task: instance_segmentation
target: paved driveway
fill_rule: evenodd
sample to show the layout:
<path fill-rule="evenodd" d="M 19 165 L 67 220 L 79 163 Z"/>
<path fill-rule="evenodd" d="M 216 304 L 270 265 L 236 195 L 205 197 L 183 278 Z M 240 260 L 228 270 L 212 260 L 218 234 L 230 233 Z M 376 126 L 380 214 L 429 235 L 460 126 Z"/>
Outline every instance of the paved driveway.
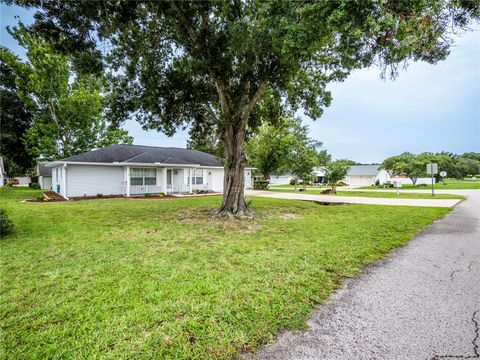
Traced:
<path fill-rule="evenodd" d="M 463 200 L 457 199 L 408 199 L 386 198 L 376 198 L 358 197 L 342 196 L 320 195 L 306 194 L 298 192 L 299 193 L 288 193 L 254 190 L 247 190 L 246 195 L 271 198 L 288 199 L 305 200 L 330 203 L 368 204 L 379 205 L 411 206 L 442 207 L 452 207 Z"/>
<path fill-rule="evenodd" d="M 404 247 L 395 251 L 385 259 L 368 268 L 359 276 L 346 282 L 342 288 L 314 312 L 308 324 L 308 331 L 294 334 L 287 332 L 281 335 L 275 343 L 260 350 L 255 358 L 264 360 L 271 359 L 453 359 L 480 358 L 480 191 L 462 191 L 457 193 L 466 194 L 468 199 L 457 206 L 453 212 L 425 229 Z"/>

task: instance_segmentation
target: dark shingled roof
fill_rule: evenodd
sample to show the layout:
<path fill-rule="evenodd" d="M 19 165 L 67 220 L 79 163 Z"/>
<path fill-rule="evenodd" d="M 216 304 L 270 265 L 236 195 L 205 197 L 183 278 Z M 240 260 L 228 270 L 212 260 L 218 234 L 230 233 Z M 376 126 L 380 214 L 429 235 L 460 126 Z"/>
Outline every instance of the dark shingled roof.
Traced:
<path fill-rule="evenodd" d="M 197 164 L 201 166 L 223 166 L 221 160 L 215 156 L 196 150 L 188 149 L 165 147 L 160 147 L 133 145 L 116 144 L 100 149 L 62 159 L 59 161 L 78 162 L 109 163 L 121 162 L 122 163 L 139 163 L 186 164 Z"/>
<path fill-rule="evenodd" d="M 50 167 L 46 167 L 46 162 L 42 162 L 37 164 L 37 176 L 52 176 L 52 170 Z"/>
<path fill-rule="evenodd" d="M 375 176 L 378 174 L 379 170 L 379 165 L 354 165 L 349 167 L 348 175 L 351 176 Z"/>

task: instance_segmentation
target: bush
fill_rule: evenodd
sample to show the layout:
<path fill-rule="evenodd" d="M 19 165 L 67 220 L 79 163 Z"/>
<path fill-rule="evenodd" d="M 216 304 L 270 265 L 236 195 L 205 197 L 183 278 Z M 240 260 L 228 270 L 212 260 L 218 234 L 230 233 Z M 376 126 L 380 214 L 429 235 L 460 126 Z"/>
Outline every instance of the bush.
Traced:
<path fill-rule="evenodd" d="M 290 185 L 294 186 L 296 182 L 296 179 L 294 178 L 290 180 L 289 185 Z"/>
<path fill-rule="evenodd" d="M 165 193 L 161 192 L 159 194 L 158 192 L 158 197 L 162 197 L 161 198 L 165 196 Z"/>
<path fill-rule="evenodd" d="M 29 184 L 29 187 L 33 189 L 40 189 L 40 186 L 38 182 L 33 182 Z"/>
<path fill-rule="evenodd" d="M 8 215 L 4 209 L 0 209 L 0 237 L 3 237 L 10 233 L 13 229 L 13 222 L 9 219 Z"/>
<path fill-rule="evenodd" d="M 347 186 L 347 184 L 345 182 L 341 181 L 337 183 L 337 186 Z"/>
<path fill-rule="evenodd" d="M 267 190 L 269 185 L 269 181 L 267 180 L 255 180 L 254 183 L 254 189 L 257 190 Z"/>
<path fill-rule="evenodd" d="M 380 187 L 381 183 L 380 185 L 380 180 L 378 179 L 377 178 L 374 185 L 377 187 Z"/>
<path fill-rule="evenodd" d="M 150 193 L 145 193 L 144 196 L 146 197 L 150 197 L 153 195 Z"/>
<path fill-rule="evenodd" d="M 15 180 L 17 179 L 11 179 L 1 187 L 2 190 L 11 188 L 15 183 Z"/>
<path fill-rule="evenodd" d="M 99 193 L 95 196 L 98 198 L 102 198 L 104 195 L 100 193 Z"/>

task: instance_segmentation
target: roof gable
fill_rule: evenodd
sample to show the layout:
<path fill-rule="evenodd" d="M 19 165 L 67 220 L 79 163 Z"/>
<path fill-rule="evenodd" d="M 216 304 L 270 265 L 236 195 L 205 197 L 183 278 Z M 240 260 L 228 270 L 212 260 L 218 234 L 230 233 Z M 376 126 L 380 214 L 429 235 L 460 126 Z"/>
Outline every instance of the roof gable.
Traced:
<path fill-rule="evenodd" d="M 107 163 L 139 163 L 152 164 L 156 163 L 167 164 L 194 164 L 202 166 L 223 166 L 221 159 L 209 154 L 197 150 L 167 147 L 160 147 L 133 145 L 117 144 L 85 153 L 62 159 L 61 161 L 76 162 Z"/>
<path fill-rule="evenodd" d="M 349 167 L 348 176 L 374 176 L 378 174 L 379 170 L 379 165 L 373 164 L 375 165 L 354 165 Z"/>

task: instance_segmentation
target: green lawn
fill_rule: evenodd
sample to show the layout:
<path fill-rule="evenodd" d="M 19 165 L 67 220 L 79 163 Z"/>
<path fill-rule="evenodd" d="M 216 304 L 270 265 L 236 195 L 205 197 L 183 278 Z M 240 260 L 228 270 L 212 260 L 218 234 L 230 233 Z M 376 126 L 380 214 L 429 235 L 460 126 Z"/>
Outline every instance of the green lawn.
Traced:
<path fill-rule="evenodd" d="M 307 316 L 317 304 L 325 301 L 344 278 L 354 276 L 367 264 L 380 258 L 393 249 L 402 245 L 421 229 L 448 212 L 449 208 L 387 207 L 360 205 L 322 206 L 312 202 L 254 198 L 251 204 L 258 215 L 255 220 L 231 221 L 211 218 L 207 216 L 220 200 L 219 196 L 168 200 L 138 199 L 104 199 L 63 203 L 19 203 L 21 199 L 39 193 L 31 190 L 10 190 L 0 193 L 2 206 L 6 208 L 15 224 L 15 232 L 0 241 L 1 277 L 1 298 L 0 302 L 2 342 L 0 357 L 8 359 L 75 358 L 231 359 L 241 352 L 255 350 L 261 343 L 270 342 L 281 329 L 305 329 Z"/>
<path fill-rule="evenodd" d="M 444 189 L 448 190 L 449 189 L 480 189 L 480 181 L 465 180 L 451 179 L 445 179 L 445 185 L 441 182 L 435 183 L 434 188 L 439 190 Z M 431 189 L 431 185 L 425 186 L 403 185 L 401 189 L 404 190 L 427 190 Z M 373 186 L 367 186 L 366 187 L 362 187 L 359 189 L 377 189 Z M 395 190 L 393 189 L 381 189 L 384 190 Z"/>
<path fill-rule="evenodd" d="M 465 197 L 460 195 L 450 194 L 437 194 L 433 197 L 429 194 L 407 193 L 400 191 L 400 195 L 396 195 L 396 191 L 372 191 L 368 192 L 364 191 L 345 191 L 337 190 L 337 196 L 365 197 L 376 198 L 397 198 L 420 199 L 465 199 Z M 267 191 L 278 192 L 283 192 L 292 193 L 296 192 L 300 194 L 308 194 L 321 195 L 336 196 L 331 194 L 321 194 L 319 189 L 310 189 L 304 192 L 286 189 L 273 189 L 271 188 Z"/>

